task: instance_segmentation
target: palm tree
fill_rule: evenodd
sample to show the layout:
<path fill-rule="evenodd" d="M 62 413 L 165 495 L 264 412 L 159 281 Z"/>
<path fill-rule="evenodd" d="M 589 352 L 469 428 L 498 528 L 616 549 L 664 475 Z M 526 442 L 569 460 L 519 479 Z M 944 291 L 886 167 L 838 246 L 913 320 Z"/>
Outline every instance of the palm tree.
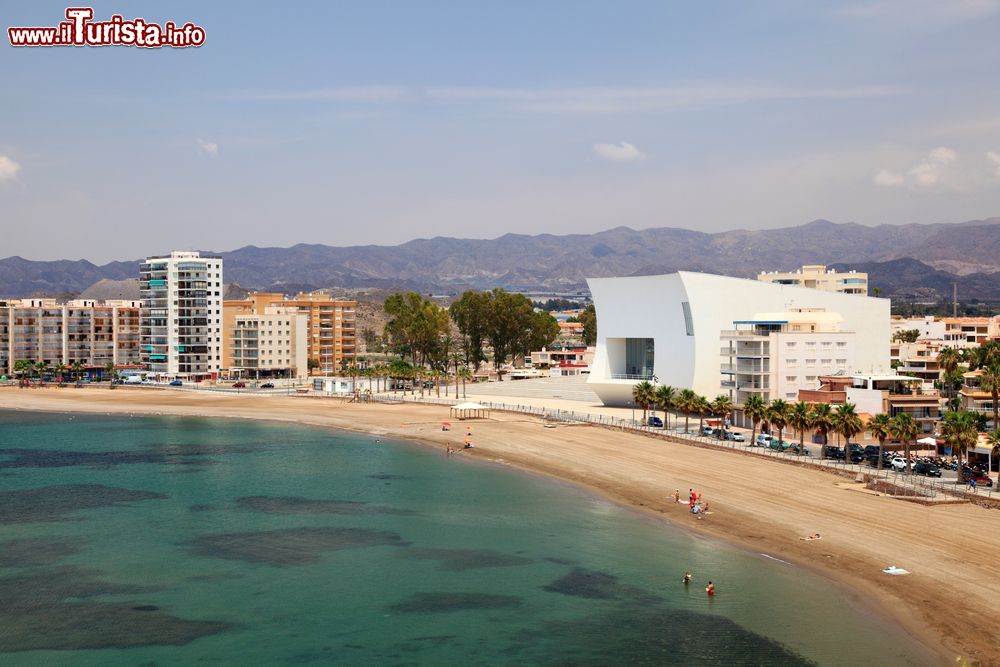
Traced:
<path fill-rule="evenodd" d="M 685 417 L 685 432 L 689 431 L 689 419 L 691 414 L 697 411 L 697 404 L 698 396 L 692 389 L 683 389 L 675 400 L 675 406 Z"/>
<path fill-rule="evenodd" d="M 711 413 L 720 418 L 720 426 L 718 439 L 722 439 L 725 429 L 724 427 L 726 418 L 732 413 L 733 408 L 733 404 L 728 395 L 720 394 L 711 402 Z"/>
<path fill-rule="evenodd" d="M 993 420 L 993 431 L 1000 430 L 1000 397 L 1000 360 L 983 368 L 979 378 L 979 385 L 982 390 L 991 393 Z"/>
<path fill-rule="evenodd" d="M 946 395 L 953 392 L 953 386 L 954 376 L 961 361 L 961 355 L 956 348 L 945 348 L 938 353 L 937 360 L 942 372 L 941 375 L 942 386 L 946 391 Z"/>
<path fill-rule="evenodd" d="M 665 428 L 669 428 L 668 410 L 674 407 L 674 403 L 676 396 L 676 391 L 673 387 L 666 385 L 661 385 L 656 388 L 654 397 L 656 406 L 664 411 L 664 418 Z"/>
<path fill-rule="evenodd" d="M 782 399 L 774 399 L 768 407 L 766 418 L 770 425 L 777 429 L 778 433 L 778 438 L 779 452 L 781 447 L 783 430 L 788 423 L 790 412 L 790 407 L 788 403 Z"/>
<path fill-rule="evenodd" d="M 109 380 L 109 388 L 114 390 L 115 386 L 114 381 L 116 376 L 115 365 L 113 361 L 108 361 L 104 368 L 104 373 L 108 376 Z"/>
<path fill-rule="evenodd" d="M 799 454 L 805 453 L 804 440 L 804 434 L 807 429 L 811 428 L 813 421 L 813 416 L 812 407 L 807 403 L 800 401 L 792 405 L 788 418 L 788 423 L 799 432 Z"/>
<path fill-rule="evenodd" d="M 55 365 L 54 370 L 59 376 L 60 382 L 64 382 L 66 373 L 69 369 L 67 365 L 60 361 L 60 362 Z"/>
<path fill-rule="evenodd" d="M 70 366 L 70 368 L 75 380 L 79 381 L 81 375 L 83 371 L 83 364 L 79 361 L 74 361 Z"/>
<path fill-rule="evenodd" d="M 891 435 L 892 420 L 885 413 L 878 413 L 869 420 L 867 427 L 870 434 L 879 441 L 878 462 L 877 467 L 880 471 L 883 466 L 883 452 L 885 440 Z"/>
<path fill-rule="evenodd" d="M 918 433 L 918 427 L 910 414 L 903 412 L 899 412 L 891 421 L 890 432 L 892 436 L 900 441 L 904 444 L 904 454 L 907 464 L 904 469 L 904 473 L 910 474 L 909 459 L 911 442 L 915 442 L 916 437 Z"/>
<path fill-rule="evenodd" d="M 459 370 L 459 374 L 462 380 L 462 399 L 466 398 L 466 382 L 473 380 L 473 374 L 471 370 L 468 366 L 464 366 Z"/>
<path fill-rule="evenodd" d="M 42 360 L 35 363 L 34 368 L 35 371 L 41 380 L 43 375 L 48 369 L 49 365 L 47 361 Z"/>
<path fill-rule="evenodd" d="M 699 435 L 704 434 L 704 418 L 711 413 L 711 404 L 706 397 L 699 395 L 698 394 L 695 409 L 699 416 Z"/>
<path fill-rule="evenodd" d="M 655 390 L 653 385 L 647 381 L 643 381 L 633 386 L 632 393 L 632 399 L 636 406 L 641 406 L 643 415 L 642 420 L 643 424 L 647 423 L 646 415 L 650 405 L 655 399 Z"/>
<path fill-rule="evenodd" d="M 21 380 L 26 375 L 30 375 L 34 365 L 32 361 L 27 359 L 20 359 L 15 361 L 14 368 L 15 373 L 21 376 Z"/>
<path fill-rule="evenodd" d="M 986 442 L 991 448 L 991 459 L 1000 459 L 1000 430 L 994 430 L 987 438 Z M 1000 475 L 998 475 L 998 485 L 1000 485 Z"/>
<path fill-rule="evenodd" d="M 834 415 L 834 424 L 837 432 L 844 436 L 844 444 L 845 452 L 849 458 L 848 449 L 850 445 L 850 438 L 863 431 L 863 424 L 856 411 L 856 406 L 851 403 L 845 403 L 838 406 Z"/>
<path fill-rule="evenodd" d="M 765 417 L 767 406 L 762 397 L 757 394 L 751 394 L 746 400 L 743 407 L 743 414 L 752 421 L 752 427 L 751 446 L 755 441 L 758 423 Z"/>
<path fill-rule="evenodd" d="M 958 459 L 959 469 L 961 469 L 963 452 L 976 445 L 978 438 L 977 419 L 975 413 L 967 411 L 951 412 L 946 414 L 942 424 L 942 432 L 946 441 L 951 446 L 953 455 Z"/>
<path fill-rule="evenodd" d="M 812 414 L 813 418 L 813 422 L 812 426 L 821 434 L 822 443 L 825 447 L 828 443 L 828 434 L 833 427 L 833 411 L 831 405 L 826 403 L 818 403 L 813 406 Z"/>

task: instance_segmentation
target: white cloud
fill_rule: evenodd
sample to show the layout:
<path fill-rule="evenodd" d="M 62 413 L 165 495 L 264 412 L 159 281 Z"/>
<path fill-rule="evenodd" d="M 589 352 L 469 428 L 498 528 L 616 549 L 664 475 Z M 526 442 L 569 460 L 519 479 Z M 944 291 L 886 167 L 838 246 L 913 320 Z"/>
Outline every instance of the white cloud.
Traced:
<path fill-rule="evenodd" d="M 643 160 L 646 156 L 632 144 L 623 141 L 619 144 L 610 144 L 604 143 L 594 144 L 592 147 L 593 152 L 600 157 L 607 160 L 617 162 L 635 162 Z"/>
<path fill-rule="evenodd" d="M 684 108 L 702 108 L 759 101 L 809 99 L 852 99 L 890 96 L 906 92 L 901 86 L 872 85 L 820 88 L 726 82 L 708 82 L 684 86 L 508 88 L 488 87 L 438 87 L 366 86 L 278 91 L 251 91 L 226 94 L 221 99 L 232 101 L 322 101 L 364 104 L 421 104 L 447 102 L 488 103 L 504 105 L 517 110 L 546 113 L 606 114 L 628 112 L 660 111 Z"/>
<path fill-rule="evenodd" d="M 957 162 L 958 156 L 955 150 L 947 147 L 937 147 L 930 151 L 924 159 L 911 167 L 903 174 L 883 169 L 876 174 L 873 181 L 876 185 L 890 187 L 905 185 L 916 188 L 929 189 L 943 184 L 950 172 L 949 167 Z M 953 184 L 956 188 L 964 185 L 959 179 Z"/>
<path fill-rule="evenodd" d="M 21 166 L 10 158 L 4 155 L 0 155 L 0 182 L 13 180 L 16 178 Z"/>
<path fill-rule="evenodd" d="M 994 169 L 994 173 L 996 177 L 1000 178 L 1000 154 L 992 151 L 986 152 L 986 158 L 991 162 Z"/>
<path fill-rule="evenodd" d="M 902 185 L 905 179 L 904 179 L 903 175 L 883 169 L 878 172 L 873 178 L 873 182 L 877 185 L 888 187 L 892 187 Z"/>
<path fill-rule="evenodd" d="M 219 147 L 217 143 L 205 141 L 201 139 L 197 139 L 198 151 L 202 154 L 213 158 L 218 155 Z"/>

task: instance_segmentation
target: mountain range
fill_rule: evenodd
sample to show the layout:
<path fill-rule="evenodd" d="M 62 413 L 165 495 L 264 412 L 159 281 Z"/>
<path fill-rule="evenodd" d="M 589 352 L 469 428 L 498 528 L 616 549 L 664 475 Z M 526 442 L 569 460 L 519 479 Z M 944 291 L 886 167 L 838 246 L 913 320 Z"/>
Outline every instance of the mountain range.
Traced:
<path fill-rule="evenodd" d="M 817 220 L 800 226 L 767 230 L 737 230 L 713 233 L 666 227 L 641 230 L 619 227 L 592 234 L 538 235 L 509 234 L 486 240 L 441 237 L 414 240 L 395 246 L 336 247 L 317 244 L 300 244 L 286 248 L 248 246 L 222 253 L 226 280 L 250 289 L 271 289 L 288 292 L 334 287 L 349 288 L 415 289 L 426 292 L 455 292 L 470 288 L 504 287 L 516 290 L 566 292 L 586 290 L 586 277 L 644 275 L 690 270 L 753 278 L 760 270 L 792 270 L 804 264 L 823 263 L 841 270 L 854 269 L 869 272 L 871 287 L 880 287 L 883 296 L 951 296 L 952 284 L 958 283 L 959 297 L 1000 301 L 1000 217 L 959 223 L 946 223 L 868 226 Z M 99 266 L 85 260 L 31 261 L 17 256 L 0 260 L 0 297 L 79 294 L 100 281 L 123 281 L 137 276 L 139 260 L 113 262 Z M 115 282 L 104 282 L 100 292 L 115 292 Z"/>

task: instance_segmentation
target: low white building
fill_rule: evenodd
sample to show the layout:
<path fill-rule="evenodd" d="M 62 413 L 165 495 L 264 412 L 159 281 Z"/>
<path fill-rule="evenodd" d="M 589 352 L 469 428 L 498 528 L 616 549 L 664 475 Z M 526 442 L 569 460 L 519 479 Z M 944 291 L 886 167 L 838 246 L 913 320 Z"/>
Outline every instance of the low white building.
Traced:
<path fill-rule="evenodd" d="M 885 299 L 692 272 L 680 272 L 668 275 L 588 279 L 598 318 L 598 339 L 588 384 L 606 405 L 629 405 L 633 385 L 645 379 L 681 389 L 689 388 L 710 398 L 734 388 L 722 386 L 722 333 L 734 329 L 733 321 L 751 321 L 759 314 L 818 308 L 838 315 L 840 330 L 853 332 L 854 349 L 848 373 L 855 369 L 889 370 L 889 340 L 890 302 Z M 830 353 L 831 364 L 846 357 Z"/>
<path fill-rule="evenodd" d="M 231 373 L 240 377 L 265 378 L 305 378 L 308 374 L 308 359 L 307 348 L 308 316 L 293 309 L 269 308 L 267 313 L 236 315 L 231 328 L 226 334 L 231 337 L 232 359 Z"/>

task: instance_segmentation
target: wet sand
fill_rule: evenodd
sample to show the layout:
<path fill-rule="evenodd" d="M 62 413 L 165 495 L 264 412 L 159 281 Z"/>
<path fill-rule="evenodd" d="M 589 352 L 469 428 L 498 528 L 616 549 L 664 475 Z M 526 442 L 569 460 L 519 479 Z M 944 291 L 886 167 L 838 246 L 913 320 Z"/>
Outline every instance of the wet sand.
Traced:
<path fill-rule="evenodd" d="M 475 449 L 460 451 L 458 456 L 518 467 L 586 486 L 618 502 L 655 515 L 697 533 L 729 541 L 751 551 L 793 562 L 837 581 L 862 603 L 895 619 L 944 663 L 954 664 L 958 656 L 984 666 L 1000 664 L 1000 512 L 965 503 L 927 506 L 876 495 L 838 475 L 728 451 L 578 424 L 545 429 L 537 418 L 497 412 L 488 420 L 454 421 L 451 431 L 443 432 L 440 423 L 449 419 L 447 407 L 410 404 L 350 404 L 334 399 L 122 388 L 65 388 L 23 389 L 0 387 L 0 409 L 269 419 L 368 432 L 376 436 L 417 440 L 443 449 L 449 445 L 460 449 L 466 425 L 471 424 Z M 699 521 L 671 497 L 676 488 L 684 499 L 692 486 L 711 504 L 711 515 Z M 896 578 L 881 572 L 890 564 L 906 569 L 913 574 Z M 819 532 L 823 539 L 803 542 L 799 537 Z"/>

